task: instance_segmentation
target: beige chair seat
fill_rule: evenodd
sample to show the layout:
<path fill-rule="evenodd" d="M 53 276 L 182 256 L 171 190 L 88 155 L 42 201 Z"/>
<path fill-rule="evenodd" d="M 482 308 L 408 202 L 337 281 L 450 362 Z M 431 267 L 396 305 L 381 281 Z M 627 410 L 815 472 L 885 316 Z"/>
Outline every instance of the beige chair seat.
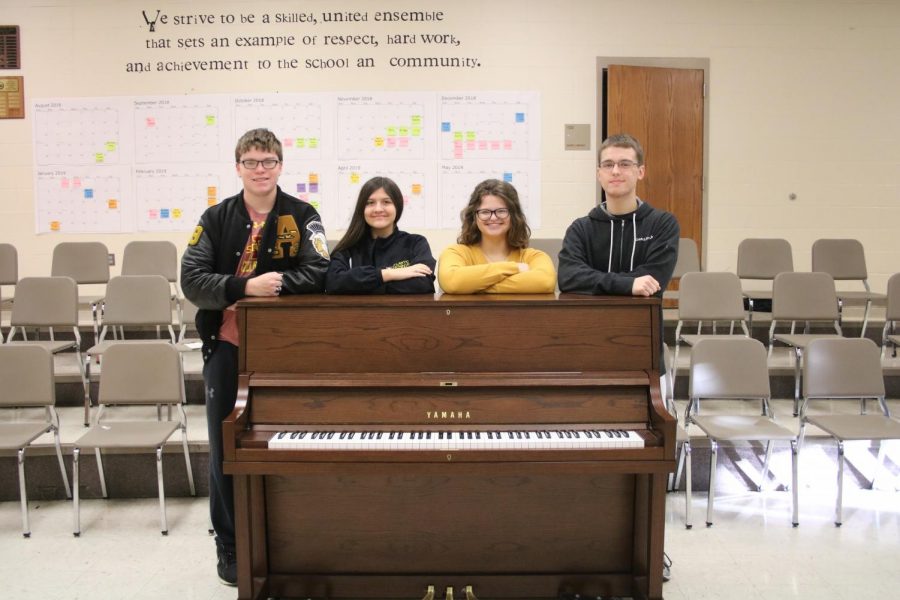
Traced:
<path fill-rule="evenodd" d="M 679 340 L 689 346 L 695 346 L 700 341 L 704 339 L 714 339 L 745 338 L 748 336 L 741 334 L 711 334 L 707 335 L 703 334 L 698 335 L 696 334 L 682 334 Z"/>
<path fill-rule="evenodd" d="M 158 343 L 172 345 L 180 352 L 190 352 L 195 351 L 185 343 L 178 343 L 174 344 L 168 339 L 131 339 L 127 340 L 106 340 L 90 347 L 85 353 L 90 357 L 101 356 L 107 351 L 110 346 L 120 344 L 135 344 Z"/>
<path fill-rule="evenodd" d="M 837 293 L 838 298 L 844 301 L 856 301 L 863 303 L 867 301 L 880 302 L 886 300 L 887 295 L 885 294 L 874 292 L 869 292 L 861 290 L 850 290 L 846 291 L 838 290 Z"/>
<path fill-rule="evenodd" d="M 839 338 L 843 336 L 836 334 L 775 334 L 774 340 L 779 341 L 792 347 L 802 349 L 806 348 L 810 342 L 816 339 L 821 339 L 827 337 Z"/>
<path fill-rule="evenodd" d="M 45 422 L 24 422 L 20 423 L 0 423 L 0 449 L 5 450 L 16 450 L 26 446 L 46 432 L 50 430 L 49 424 Z"/>
<path fill-rule="evenodd" d="M 63 340 L 59 341 L 37 340 L 39 341 L 15 341 L 7 342 L 8 345 L 13 346 L 35 346 L 43 348 L 50 352 L 51 354 L 55 354 L 61 351 L 76 347 L 76 341 L 67 341 Z"/>
<path fill-rule="evenodd" d="M 129 422 L 103 421 L 100 425 L 94 427 L 72 444 L 76 447 L 123 448 L 159 446 L 167 441 L 180 426 L 180 422 L 166 421 L 151 423 L 146 421 L 136 422 Z"/>
<path fill-rule="evenodd" d="M 891 335 L 887 336 L 887 339 L 895 345 L 900 345 L 900 335 Z"/>
<path fill-rule="evenodd" d="M 716 415 L 714 416 L 693 416 L 693 422 L 711 438 L 721 441 L 751 441 L 763 439 L 784 441 L 796 439 L 796 434 L 790 430 L 778 424 L 768 417 L 760 416 L 728 415 Z"/>
<path fill-rule="evenodd" d="M 808 423 L 818 427 L 833 437 L 845 440 L 898 439 L 900 439 L 900 421 L 892 419 L 885 419 L 884 415 L 812 415 L 807 417 Z"/>

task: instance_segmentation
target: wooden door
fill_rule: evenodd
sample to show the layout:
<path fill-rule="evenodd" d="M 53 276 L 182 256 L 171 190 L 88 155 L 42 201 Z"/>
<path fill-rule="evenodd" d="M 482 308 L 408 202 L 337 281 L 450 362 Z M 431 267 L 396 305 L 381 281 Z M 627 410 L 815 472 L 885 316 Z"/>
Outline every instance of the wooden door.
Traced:
<path fill-rule="evenodd" d="M 628 132 L 640 141 L 645 151 L 646 175 L 637 188 L 638 196 L 657 208 L 667 210 L 675 215 L 680 225 L 681 236 L 694 239 L 702 258 L 702 214 L 704 82 L 703 69 L 688 69 L 610 65 L 607 70 L 607 82 L 604 88 L 606 96 L 605 135 Z M 668 289 L 678 289 L 673 285 Z"/>

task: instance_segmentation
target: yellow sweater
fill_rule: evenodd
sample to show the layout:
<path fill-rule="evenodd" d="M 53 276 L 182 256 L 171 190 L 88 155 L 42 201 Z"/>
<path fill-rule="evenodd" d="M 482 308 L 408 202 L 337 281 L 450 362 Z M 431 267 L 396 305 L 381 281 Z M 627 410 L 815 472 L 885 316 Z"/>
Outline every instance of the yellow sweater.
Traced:
<path fill-rule="evenodd" d="M 478 245 L 468 245 L 456 244 L 445 249 L 441 255 L 438 265 L 438 278 L 441 289 L 446 293 L 464 294 L 481 293 L 553 293 L 556 285 L 556 273 L 551 259 L 545 252 L 530 248 L 512 251 L 504 262 L 489 262 Z M 518 263 L 526 263 L 529 267 L 529 271 L 519 272 Z"/>

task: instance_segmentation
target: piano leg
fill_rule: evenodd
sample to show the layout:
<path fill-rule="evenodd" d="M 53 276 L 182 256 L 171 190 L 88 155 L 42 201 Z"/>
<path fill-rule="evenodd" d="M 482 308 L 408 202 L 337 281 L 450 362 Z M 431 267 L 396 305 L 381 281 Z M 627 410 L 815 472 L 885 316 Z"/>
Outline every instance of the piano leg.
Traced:
<path fill-rule="evenodd" d="M 268 598 L 268 561 L 266 539 L 265 491 L 262 476 L 234 475 L 235 506 L 250 506 L 249 510 L 235 510 L 235 522 L 238 586 L 238 600 L 258 600 Z"/>

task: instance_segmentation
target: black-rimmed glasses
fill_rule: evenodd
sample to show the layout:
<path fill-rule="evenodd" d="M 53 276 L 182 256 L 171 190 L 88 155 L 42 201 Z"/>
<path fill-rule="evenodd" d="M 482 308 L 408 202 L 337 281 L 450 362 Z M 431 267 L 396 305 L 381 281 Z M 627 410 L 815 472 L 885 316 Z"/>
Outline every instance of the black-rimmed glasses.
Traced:
<path fill-rule="evenodd" d="M 479 220 L 484 221 L 489 221 L 494 216 L 498 219 L 503 220 L 509 217 L 509 210 L 506 208 L 501 208 L 497 209 L 481 209 L 474 211 Z"/>
<path fill-rule="evenodd" d="M 265 170 L 269 170 L 274 169 L 281 161 L 275 158 L 268 158 L 263 160 L 251 159 L 245 159 L 238 162 L 245 168 L 251 170 L 256 169 L 261 164 Z"/>

